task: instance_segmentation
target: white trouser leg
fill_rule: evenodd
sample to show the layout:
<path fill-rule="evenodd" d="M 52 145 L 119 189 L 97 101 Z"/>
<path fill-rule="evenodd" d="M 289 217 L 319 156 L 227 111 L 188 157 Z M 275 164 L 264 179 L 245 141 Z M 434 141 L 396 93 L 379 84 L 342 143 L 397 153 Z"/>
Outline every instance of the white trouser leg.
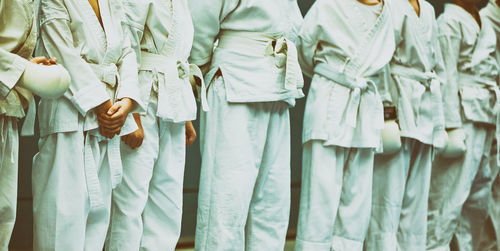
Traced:
<path fill-rule="evenodd" d="M 344 156 L 343 183 L 338 212 L 335 221 L 333 243 L 332 247 L 334 251 L 360 251 L 362 250 L 369 224 L 371 212 L 372 186 L 373 176 L 374 153 L 373 149 L 367 149 L 352 148 L 349 150 L 345 150 Z"/>
<path fill-rule="evenodd" d="M 252 248 L 245 242 L 245 228 L 250 208 L 252 208 L 249 230 L 253 232 L 246 236 L 251 244 L 263 242 L 268 246 L 267 250 L 273 250 L 277 247 L 282 250 L 287 226 L 288 216 L 284 217 L 290 205 L 286 202 L 289 198 L 289 187 L 285 189 L 283 180 L 290 180 L 289 172 L 281 170 L 285 166 L 280 155 L 273 164 L 269 159 L 279 143 L 282 148 L 289 149 L 289 130 L 288 109 L 280 102 L 256 103 L 228 103 L 225 94 L 225 89 L 222 77 L 218 77 L 211 85 L 208 92 L 208 100 L 212 111 L 205 113 L 201 112 L 201 142 L 202 164 L 200 178 L 200 189 L 198 199 L 198 204 L 195 249 L 201 251 L 234 250 L 238 251 Z M 268 217 L 266 213 L 256 213 L 263 205 L 270 205 L 269 212 L 277 212 L 272 221 L 264 225 L 258 225 Z M 270 231 L 270 235 L 261 240 L 262 230 Z M 280 178 L 275 175 L 289 174 Z M 274 128 L 280 126 L 280 131 Z M 277 134 L 270 135 L 270 131 Z"/>
<path fill-rule="evenodd" d="M 0 251 L 7 251 L 14 226 L 16 217 L 17 190 L 18 174 L 18 156 L 19 142 L 17 124 L 17 119 L 0 115 Z"/>
<path fill-rule="evenodd" d="M 183 190 L 183 184 L 186 146 L 185 145 L 185 124 L 181 123 L 159 122 L 159 156 L 154 166 L 152 178 L 149 187 L 149 196 L 142 216 L 144 225 L 144 229 L 141 244 L 141 250 L 149 250 L 154 251 L 158 250 L 173 251 L 175 248 L 179 238 L 181 230 Z"/>
<path fill-rule="evenodd" d="M 475 218 L 478 221 L 470 224 L 471 229 L 475 229 L 479 226 L 483 226 L 484 220 L 483 211 L 487 211 L 487 202 L 485 205 L 483 193 L 489 196 L 489 192 L 486 192 L 483 188 L 489 184 L 491 172 L 488 164 L 489 160 L 490 150 L 494 131 L 491 128 L 466 122 L 463 126 L 466 136 L 466 142 L 467 150 L 464 156 L 454 159 L 444 158 L 438 155 L 433 164 L 429 201 L 427 243 L 427 250 L 449 250 L 449 245 L 454 234 L 457 231 L 458 223 L 463 210 L 466 215 L 472 210 L 479 214 Z M 462 230 L 458 237 L 463 240 L 466 235 Z M 471 200 L 462 211 L 462 208 L 471 194 Z"/>
<path fill-rule="evenodd" d="M 473 180 L 469 195 L 463 206 L 455 235 L 459 249 L 463 251 L 480 251 L 479 246 L 483 227 L 488 216 L 491 191 L 491 184 L 492 180 L 489 155 L 490 157 L 490 149 L 493 135 L 493 131 L 484 142 L 486 142 L 483 148 L 483 154 L 480 159 L 479 168 Z"/>
<path fill-rule="evenodd" d="M 284 248 L 290 213 L 290 178 L 291 174 L 290 165 L 290 136 L 289 113 L 287 106 L 283 103 L 274 103 L 271 108 L 274 111 L 270 114 L 266 140 L 258 176 L 250 206 L 247 223 L 246 232 L 246 251 L 275 250 L 283 250 Z"/>
<path fill-rule="evenodd" d="M 496 159 L 496 148 L 491 150 L 490 164 L 492 175 L 492 192 L 490 198 L 489 211 L 489 215 L 485 224 L 483 228 L 481 236 L 481 240 L 479 250 L 484 251 L 496 251 L 500 249 L 500 183 L 499 166 Z"/>
<path fill-rule="evenodd" d="M 304 144 L 303 159 L 302 184 L 297 237 L 295 246 L 295 250 L 332 250 L 357 250 L 361 250 L 370 217 L 371 191 L 373 163 L 373 149 L 367 149 L 345 148 L 332 146 L 324 147 L 321 141 L 311 141 Z"/>
<path fill-rule="evenodd" d="M 48 251 L 85 250 L 91 251 L 102 249 L 107 231 L 109 219 L 109 206 L 111 202 L 111 183 L 109 166 L 106 153 L 107 141 L 98 142 L 98 138 L 91 136 L 87 137 L 88 143 L 92 151 L 92 158 L 98 168 L 98 177 L 102 194 L 103 206 L 90 211 L 90 203 L 89 196 L 87 191 L 84 160 L 84 134 L 81 130 L 77 132 L 57 133 L 39 139 L 39 153 L 34 157 L 32 177 L 33 189 L 34 233 L 34 250 Z"/>
<path fill-rule="evenodd" d="M 137 251 L 140 247 L 143 230 L 143 222 L 142 215 L 148 199 L 149 187 L 155 164 L 159 154 L 159 127 L 156 115 L 156 102 L 149 103 L 147 114 L 141 117 L 141 121 L 144 131 L 144 139 L 142 145 L 138 148 L 134 150 L 122 142 L 121 145 L 121 154 L 123 166 L 123 181 L 113 191 L 112 207 L 111 212 L 111 221 L 106 242 L 106 250 L 119 251 Z"/>
<path fill-rule="evenodd" d="M 431 161 L 432 147 L 412 139 L 402 138 L 403 148 L 393 155 L 375 155 L 371 221 L 365 246 L 365 250 L 425 250 L 428 195 L 432 162 Z"/>
<path fill-rule="evenodd" d="M 432 162 L 432 146 L 428 145 L 412 140 L 408 140 L 410 145 L 407 149 L 412 149 L 408 154 L 408 161 L 405 167 L 408 167 L 406 184 L 406 188 L 404 193 L 397 237 L 398 245 L 398 250 L 411 251 L 425 250 L 426 246 L 427 220 L 428 201 L 430 185 Z"/>

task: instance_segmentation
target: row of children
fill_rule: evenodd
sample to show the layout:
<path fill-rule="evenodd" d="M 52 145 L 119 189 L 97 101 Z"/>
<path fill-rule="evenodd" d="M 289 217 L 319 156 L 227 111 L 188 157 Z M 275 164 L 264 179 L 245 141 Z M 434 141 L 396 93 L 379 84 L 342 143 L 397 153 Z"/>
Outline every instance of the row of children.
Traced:
<path fill-rule="evenodd" d="M 195 243 L 196 250 L 283 250 L 290 213 L 290 127 L 289 110 L 303 94 L 302 72 L 312 78 L 304 117 L 302 183 L 296 250 L 448 250 L 454 236 L 459 250 L 484 250 L 487 245 L 498 248 L 500 216 L 498 164 L 489 158 L 499 122 L 500 92 L 498 88 L 500 23 L 500 3 L 493 1 L 479 14 L 475 0 L 454 0 L 436 22 L 433 6 L 424 0 L 317 0 L 303 19 L 295 0 L 35 0 L 1 0 L 0 5 L 0 195 L 0 250 L 6 250 L 14 224 L 17 181 L 18 132 L 16 121 L 24 115 L 24 108 L 29 107 L 24 132 L 32 127 L 34 101 L 31 92 L 42 97 L 38 105 L 40 133 L 39 150 L 33 161 L 34 250 L 46 250 L 120 250 L 174 250 L 180 234 L 185 150 L 197 137 L 190 121 L 196 119 L 196 96 L 201 102 L 201 167 Z M 488 241 L 483 226 L 489 218 L 497 236 Z"/>

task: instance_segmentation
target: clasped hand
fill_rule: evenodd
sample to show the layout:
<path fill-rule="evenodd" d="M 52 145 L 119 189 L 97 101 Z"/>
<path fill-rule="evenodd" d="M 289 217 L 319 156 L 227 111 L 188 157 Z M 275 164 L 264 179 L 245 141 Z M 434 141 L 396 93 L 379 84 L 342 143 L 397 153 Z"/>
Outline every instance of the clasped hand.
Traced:
<path fill-rule="evenodd" d="M 103 103 L 97 107 L 95 109 L 97 116 L 99 128 L 101 135 L 107 138 L 112 138 L 116 135 L 119 135 L 128 115 L 133 108 L 133 101 L 129 98 L 123 98 L 112 104 L 110 100 Z"/>

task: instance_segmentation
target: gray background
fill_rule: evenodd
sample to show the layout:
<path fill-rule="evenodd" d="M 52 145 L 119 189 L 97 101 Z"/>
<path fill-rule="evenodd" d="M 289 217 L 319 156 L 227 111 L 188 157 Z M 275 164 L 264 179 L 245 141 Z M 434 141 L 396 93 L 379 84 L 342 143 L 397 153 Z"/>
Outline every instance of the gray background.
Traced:
<path fill-rule="evenodd" d="M 32 246 L 32 205 L 31 182 L 31 164 L 32 158 L 37 151 L 37 143 L 38 137 L 21 137 L 20 148 L 19 173 L 19 184 L 18 205 L 17 220 L 13 236 L 11 242 L 11 249 L 16 249 L 29 250 Z M 193 242 L 196 214 L 197 196 L 200 166 L 199 140 L 197 140 L 194 145 L 190 146 L 187 150 L 186 168 L 184 182 L 184 210 L 181 240 L 178 246 L 190 246 Z M 292 206 L 288 237 L 292 239 L 295 234 L 297 218 L 300 189 L 301 157 L 301 137 L 302 123 L 305 99 L 301 99 L 297 103 L 296 107 L 291 110 L 291 129 L 292 155 L 291 159 L 292 167 Z M 304 15 L 314 1 L 312 0 L 298 0 L 301 9 Z M 442 6 L 444 1 L 431 0 L 430 2 L 434 5 L 437 13 L 442 12 Z M 309 85 L 309 79 L 306 79 L 306 92 Z M 194 122 L 198 132 L 198 123 Z"/>

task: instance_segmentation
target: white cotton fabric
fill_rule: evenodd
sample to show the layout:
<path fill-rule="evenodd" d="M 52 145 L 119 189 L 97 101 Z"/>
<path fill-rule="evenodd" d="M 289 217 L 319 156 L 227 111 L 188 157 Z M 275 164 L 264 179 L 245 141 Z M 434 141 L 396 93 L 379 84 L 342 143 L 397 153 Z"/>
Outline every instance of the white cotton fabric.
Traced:
<path fill-rule="evenodd" d="M 445 251 L 450 249 L 450 242 L 455 234 L 459 250 L 478 250 L 482 229 L 488 215 L 488 207 L 490 196 L 491 171 L 490 166 L 490 156 L 491 146 L 494 134 L 494 128 L 476 123 L 464 122 L 462 127 L 466 135 L 466 145 L 468 150 L 462 157 L 451 159 L 437 155 L 433 163 L 429 199 L 427 243 L 427 250 Z"/>
<path fill-rule="evenodd" d="M 460 250 L 477 250 L 479 243 L 481 230 L 487 216 L 489 198 L 491 191 L 491 172 L 489 164 L 490 152 L 496 122 L 498 95 L 497 79 L 498 75 L 498 67 L 495 55 L 496 45 L 496 37 L 490 22 L 481 16 L 481 29 L 473 16 L 457 5 L 446 4 L 444 13 L 438 18 L 439 37 L 446 69 L 446 81 L 442 88 L 446 126 L 448 128 L 462 127 L 465 131 L 467 151 L 464 156 L 454 159 L 447 158 L 438 155 L 433 165 L 429 204 L 428 221 L 427 250 L 447 250 L 454 234 Z M 448 182 L 455 179 L 453 186 Z"/>
<path fill-rule="evenodd" d="M 195 0 L 189 2 L 195 29 L 194 42 L 190 60 L 208 71 L 205 77 L 208 86 L 208 103 L 211 111 L 201 113 L 201 146 L 202 161 L 197 218 L 195 250 L 283 250 L 289 221 L 290 200 L 290 125 L 288 107 L 295 105 L 295 99 L 304 96 L 301 90 L 303 83 L 295 43 L 302 19 L 296 0 L 217 0 L 213 1 Z"/>
<path fill-rule="evenodd" d="M 303 70 L 306 75 L 312 76 L 312 80 L 306 107 L 304 119 L 303 142 L 311 140 L 325 140 L 324 145 L 334 145 L 346 147 L 379 147 L 381 142 L 380 132 L 383 127 L 383 117 L 382 100 L 391 100 L 390 95 L 383 80 L 383 72 L 384 68 L 390 60 L 394 51 L 394 32 L 386 4 L 376 23 L 369 26 L 363 25 L 363 12 L 357 11 L 351 11 L 356 5 L 355 1 L 346 1 L 336 2 L 320 0 L 313 5 L 307 15 L 299 37 L 299 58 Z M 355 81 L 339 83 L 324 75 L 342 75 Z M 356 88 L 359 82 L 363 88 Z"/>
<path fill-rule="evenodd" d="M 109 140 L 102 137 L 98 131 L 97 118 L 93 108 L 108 100 L 114 101 L 126 97 L 131 98 L 137 105 L 136 112 L 142 112 L 144 106 L 139 94 L 136 57 L 122 31 L 122 21 L 124 17 L 120 3 L 114 0 L 100 0 L 99 4 L 103 25 L 101 25 L 88 1 L 60 0 L 37 1 L 38 24 L 40 33 L 37 48 L 37 54 L 55 58 L 68 70 L 72 80 L 69 89 L 60 99 L 42 99 L 39 105 L 40 143 L 40 152 L 35 156 L 33 168 L 35 170 L 32 178 L 34 199 L 34 220 L 35 250 L 100 250 L 103 246 L 109 221 L 111 189 L 121 182 L 122 174 L 122 164 L 120 156 L 120 137 L 116 136 Z M 122 136 L 138 129 L 130 115 L 121 131 Z M 74 190 L 74 194 L 65 192 Z M 76 166 L 75 170 L 68 167 Z"/>
<path fill-rule="evenodd" d="M 427 210 L 432 162 L 432 146 L 410 138 L 402 138 L 403 146 L 401 150 L 393 155 L 376 155 L 374 164 L 372 206 L 370 224 L 364 250 L 405 250 L 412 251 L 425 250 L 427 223 Z"/>
<path fill-rule="evenodd" d="M 297 237 L 295 243 L 295 250 L 313 250 L 317 251 L 344 250 L 362 250 L 366 232 L 370 219 L 371 198 L 374 150 L 367 148 L 346 148 L 334 146 L 324 146 L 322 141 L 313 140 L 304 144 L 303 161 L 302 184 Z"/>
<path fill-rule="evenodd" d="M 302 75 L 298 66 L 293 68 L 283 62 L 283 58 L 295 60 L 290 52 L 295 50 L 296 37 L 302 21 L 302 16 L 298 7 L 296 0 L 275 0 L 271 1 L 255 0 L 216 0 L 212 1 L 194 0 L 189 3 L 193 17 L 195 32 L 194 42 L 190 62 L 210 69 L 204 79 L 209 83 L 220 69 L 224 76 L 227 92 L 227 101 L 232 102 L 254 102 L 285 101 L 294 106 L 296 98 L 304 97 L 301 89 L 303 85 Z M 293 87 L 286 86 L 287 75 L 295 75 Z M 284 39 L 287 45 L 288 50 L 278 51 L 278 43 Z M 238 32 L 240 34 L 226 35 L 232 32 Z M 216 46 L 223 41 L 225 46 Z M 226 38 L 231 41 L 224 42 Z"/>
<path fill-rule="evenodd" d="M 7 251 L 14 226 L 16 217 L 17 194 L 18 180 L 18 157 L 19 141 L 17 124 L 17 120 L 16 118 L 0 115 L 0 251 Z"/>
<path fill-rule="evenodd" d="M 231 103 L 227 102 L 225 83 L 223 77 L 216 77 L 208 91 L 208 99 L 211 111 L 201 113 L 201 141 L 202 167 L 200 177 L 195 245 L 195 250 L 215 251 L 220 250 L 256 250 L 283 250 L 288 226 L 290 207 L 290 132 L 288 104 L 283 102 Z"/>
<path fill-rule="evenodd" d="M 0 47 L 0 251 L 7 251 L 14 226 L 16 216 L 18 168 L 19 132 L 17 126 L 18 119 L 25 116 L 24 108 L 28 107 L 29 103 L 34 101 L 32 94 L 28 91 L 16 85 L 21 77 L 26 67 L 29 63 L 27 59 L 31 58 L 35 45 L 36 36 L 33 11 L 33 2 L 21 0 L 6 0 L 0 2 Z"/>
<path fill-rule="evenodd" d="M 491 152 L 496 154 L 496 158 L 491 157 L 492 181 L 493 179 L 492 188 L 492 195 L 491 195 L 489 219 L 493 228 L 489 228 L 485 227 L 483 236 L 486 237 L 486 242 L 481 248 L 481 250 L 487 250 L 488 247 L 493 247 L 490 249 L 499 248 L 500 246 L 500 179 L 499 170 L 500 166 L 498 162 L 498 152 Z M 496 51 L 497 61 L 500 66 L 500 8 L 494 0 L 492 0 L 486 7 L 481 10 L 481 15 L 490 21 L 496 33 L 497 43 Z M 498 141 L 497 143 L 497 149 L 498 147 Z"/>
<path fill-rule="evenodd" d="M 133 149 L 121 142 L 121 154 L 123 162 L 124 174 L 123 181 L 113 192 L 113 200 L 111 214 L 111 221 L 106 242 L 106 250 L 126 251 L 147 250 L 175 250 L 181 231 L 183 184 L 185 160 L 185 123 L 174 123 L 159 119 L 156 115 L 157 103 L 156 97 L 152 95 L 148 108 L 147 114 L 141 116 L 141 120 L 144 131 L 144 141 L 138 149 Z"/>
<path fill-rule="evenodd" d="M 88 135 L 84 137 L 84 132 L 81 127 L 80 131 L 50 134 L 40 138 L 38 145 L 40 151 L 34 156 L 32 176 L 34 228 L 33 246 L 35 251 L 64 250 L 102 250 L 104 243 L 110 215 L 111 195 L 112 186 L 111 181 L 111 170 L 108 158 L 108 142 L 101 137 Z M 91 206 L 86 177 L 85 161 L 93 161 L 98 167 L 97 183 L 102 194 L 102 206 L 93 210 Z"/>
<path fill-rule="evenodd" d="M 141 63 L 139 77 L 142 99 L 148 106 L 146 114 L 141 114 L 141 121 L 144 131 L 144 141 L 138 149 L 133 150 L 122 143 L 122 154 L 124 169 L 124 180 L 113 192 L 112 218 L 106 248 L 108 250 L 174 250 L 180 235 L 182 212 L 182 198 L 185 158 L 185 121 L 196 119 L 196 102 L 188 78 L 180 79 L 177 62 L 187 62 L 193 38 L 193 27 L 187 1 L 163 1 L 123 0 L 126 16 L 126 30 L 132 45 L 138 55 L 138 62 Z M 164 57 L 165 61 L 149 65 L 149 57 Z M 169 60 L 175 63 L 173 69 L 164 69 L 161 64 L 166 64 Z"/>
<path fill-rule="evenodd" d="M 0 115 L 4 115 L 12 117 L 21 118 L 25 116 L 24 108 L 28 108 L 28 104 L 32 99 L 32 94 L 28 91 L 16 85 L 23 73 L 28 63 L 27 59 L 31 58 L 35 47 L 36 35 L 36 31 L 34 22 L 33 5 L 33 1 L 13 0 L 7 0 L 0 3 L 0 18 L 2 25 L 0 28 Z"/>
<path fill-rule="evenodd" d="M 307 178 L 302 185 L 302 194 L 295 250 L 362 250 L 370 216 L 373 162 L 374 149 L 381 146 L 381 131 L 384 125 L 382 100 L 391 101 L 385 79 L 385 69 L 394 52 L 394 33 L 389 11 L 384 1 L 382 10 L 375 23 L 366 23 L 371 17 L 365 17 L 366 13 L 361 11 L 356 1 L 327 1 L 321 0 L 315 2 L 307 14 L 299 36 L 299 57 L 303 71 L 312 77 L 304 118 L 303 141 L 305 146 L 304 150 L 303 177 Z M 324 171 L 332 175 L 325 175 L 319 170 L 329 167 Z M 330 195 L 324 198 L 324 194 Z"/>
<path fill-rule="evenodd" d="M 438 38 L 438 30 L 433 8 L 427 1 L 420 1 L 420 17 L 407 0 L 393 0 L 389 4 L 394 22 L 396 42 L 396 51 L 391 62 L 391 76 L 390 87 L 393 103 L 396 107 L 403 145 L 400 151 L 391 155 L 379 155 L 375 156 L 371 221 L 365 246 L 365 250 L 425 250 L 427 218 L 427 208 L 432 160 L 433 144 L 443 147 L 446 138 L 440 88 L 442 82 L 437 73 L 442 74 L 444 70 Z"/>

